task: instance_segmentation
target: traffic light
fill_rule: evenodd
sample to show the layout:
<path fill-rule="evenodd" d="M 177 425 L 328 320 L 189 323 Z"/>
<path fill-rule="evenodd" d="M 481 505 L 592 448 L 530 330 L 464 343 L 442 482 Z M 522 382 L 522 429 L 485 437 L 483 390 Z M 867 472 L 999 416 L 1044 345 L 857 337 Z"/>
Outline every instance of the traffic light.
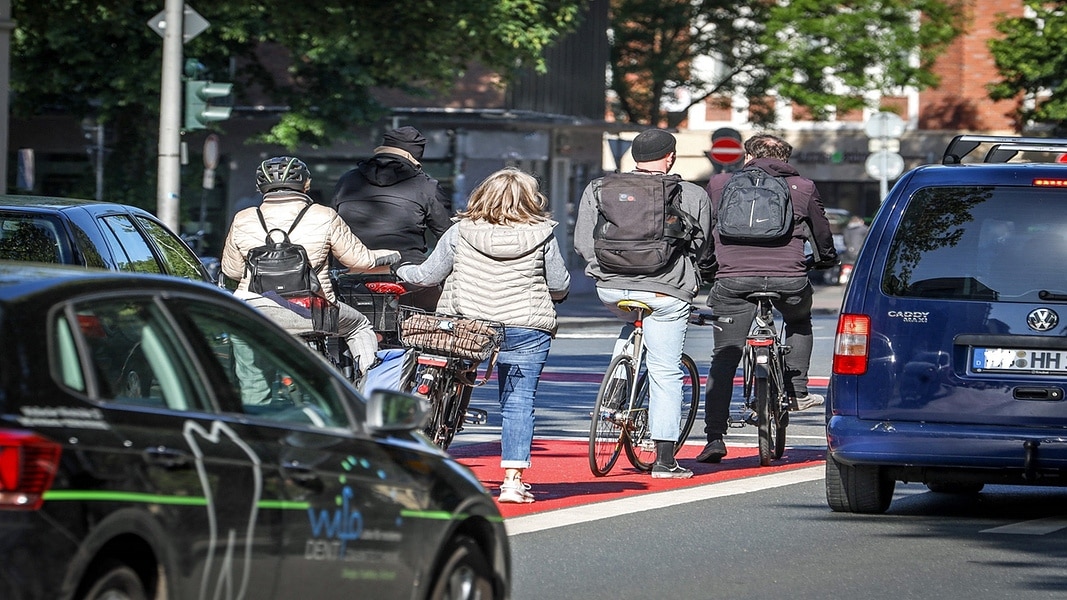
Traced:
<path fill-rule="evenodd" d="M 187 130 L 204 129 L 210 122 L 228 119 L 233 111 L 231 106 L 212 104 L 211 101 L 228 97 L 231 93 L 233 85 L 229 83 L 219 83 L 201 80 L 185 80 L 185 97 L 184 128 Z"/>
<path fill-rule="evenodd" d="M 195 58 L 188 58 L 185 63 L 185 93 L 184 130 L 204 129 L 209 122 L 224 120 L 230 117 L 232 106 L 212 104 L 211 101 L 228 97 L 231 93 L 233 85 L 229 83 L 216 83 L 202 79 L 208 70 Z"/>

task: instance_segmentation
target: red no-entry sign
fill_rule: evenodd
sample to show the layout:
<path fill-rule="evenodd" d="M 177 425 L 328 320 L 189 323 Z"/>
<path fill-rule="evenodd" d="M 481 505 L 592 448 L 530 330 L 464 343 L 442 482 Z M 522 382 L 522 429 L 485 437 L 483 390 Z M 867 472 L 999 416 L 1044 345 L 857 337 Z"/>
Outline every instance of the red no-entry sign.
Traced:
<path fill-rule="evenodd" d="M 714 162 L 721 165 L 731 165 L 741 160 L 744 154 L 742 144 L 740 140 L 730 137 L 719 137 L 713 141 L 709 154 L 709 158 Z"/>

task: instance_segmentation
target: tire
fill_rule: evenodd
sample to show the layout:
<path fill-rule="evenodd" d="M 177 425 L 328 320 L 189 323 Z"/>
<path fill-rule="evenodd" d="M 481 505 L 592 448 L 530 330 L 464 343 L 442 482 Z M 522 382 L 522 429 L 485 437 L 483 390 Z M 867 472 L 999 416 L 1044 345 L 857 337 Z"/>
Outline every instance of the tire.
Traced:
<path fill-rule="evenodd" d="M 769 466 L 774 457 L 775 450 L 774 445 L 777 435 L 777 423 L 772 413 L 772 385 L 767 377 L 757 375 L 754 382 L 755 402 L 755 409 L 757 416 L 759 456 L 760 466 Z"/>
<path fill-rule="evenodd" d="M 436 445 L 443 448 L 442 444 L 447 436 L 446 424 L 447 418 L 448 399 L 445 395 L 445 389 L 440 378 L 445 376 L 439 367 L 430 366 L 416 374 L 415 394 L 422 396 L 428 400 L 431 406 L 427 420 L 423 430 L 426 436 Z M 431 376 L 433 380 L 423 395 L 418 392 L 418 387 L 425 376 Z"/>
<path fill-rule="evenodd" d="M 932 492 L 942 494 L 965 495 L 975 495 L 981 492 L 984 488 L 984 483 L 964 482 L 946 482 L 932 481 L 926 483 L 927 488 Z"/>
<path fill-rule="evenodd" d="M 650 403 L 650 384 L 647 370 L 642 372 L 638 380 L 636 397 L 629 413 L 630 419 L 625 434 L 625 441 L 623 445 L 629 462 L 638 470 L 647 472 L 651 471 L 656 455 L 655 443 L 651 436 L 649 411 Z"/>
<path fill-rule="evenodd" d="M 493 600 L 498 598 L 494 589 L 492 572 L 484 552 L 470 537 L 460 536 L 450 542 L 443 554 L 445 560 L 435 576 L 429 600 Z"/>
<path fill-rule="evenodd" d="M 116 562 L 109 562 L 94 571 L 101 574 L 94 579 L 86 592 L 78 600 L 147 600 L 147 593 L 144 587 L 144 583 L 133 569 L 123 564 Z"/>
<path fill-rule="evenodd" d="M 851 466 L 840 463 L 828 455 L 825 462 L 825 483 L 827 503 L 833 511 L 866 514 L 880 514 L 885 512 L 891 503 L 896 481 L 885 476 L 880 467 L 874 466 Z"/>
<path fill-rule="evenodd" d="M 626 355 L 620 355 L 613 358 L 599 387 L 594 408 L 591 417 L 589 440 L 589 466 L 594 475 L 600 477 L 607 475 L 618 459 L 624 441 L 620 414 L 627 409 L 630 390 L 635 381 L 635 367 L 633 359 Z"/>
<path fill-rule="evenodd" d="M 687 354 L 682 354 L 681 360 L 682 378 L 682 394 L 679 427 L 679 435 L 675 443 L 674 452 L 678 452 L 687 439 L 695 422 L 701 397 L 699 374 L 695 362 Z M 657 455 L 651 436 L 647 409 L 636 414 L 634 426 L 630 429 L 626 446 L 628 459 L 634 467 L 642 471 L 650 471 Z M 646 370 L 639 376 L 636 406 L 650 407 L 648 375 Z"/>
<path fill-rule="evenodd" d="M 444 429 L 440 431 L 440 441 L 438 445 L 443 449 L 447 449 L 453 440 L 456 433 L 462 429 L 465 415 L 473 389 L 469 386 L 452 383 L 448 391 L 448 396 L 445 401 L 445 413 L 446 417 Z"/>

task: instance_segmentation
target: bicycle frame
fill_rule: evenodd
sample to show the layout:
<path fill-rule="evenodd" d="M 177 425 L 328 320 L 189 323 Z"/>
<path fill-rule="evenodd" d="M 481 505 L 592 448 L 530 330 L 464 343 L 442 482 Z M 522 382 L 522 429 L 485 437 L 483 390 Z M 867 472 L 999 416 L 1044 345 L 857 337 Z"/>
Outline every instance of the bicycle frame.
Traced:
<path fill-rule="evenodd" d="M 774 322 L 772 299 L 779 296 L 774 293 L 758 293 L 750 296 L 757 304 L 751 328 L 746 340 L 742 358 L 743 372 L 743 393 L 745 400 L 746 413 L 740 425 L 753 424 L 759 428 L 759 450 L 761 467 L 769 465 L 771 460 L 780 458 L 784 450 L 785 430 L 788 424 L 788 408 L 786 404 L 784 356 L 789 350 Z"/>

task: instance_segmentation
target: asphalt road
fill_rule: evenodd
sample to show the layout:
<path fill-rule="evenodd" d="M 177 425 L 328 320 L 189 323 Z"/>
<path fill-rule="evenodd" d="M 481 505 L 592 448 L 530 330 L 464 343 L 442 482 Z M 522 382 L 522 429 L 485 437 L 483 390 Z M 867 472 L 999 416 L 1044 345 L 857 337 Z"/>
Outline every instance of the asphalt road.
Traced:
<path fill-rule="evenodd" d="M 821 465 L 781 473 L 767 474 L 651 494 L 622 495 L 616 500 L 506 519 L 513 551 L 513 600 L 569 598 L 620 600 L 649 598 L 738 600 L 854 598 L 896 600 L 943 598 L 978 600 L 1067 598 L 1067 489 L 989 486 L 978 496 L 935 495 L 920 484 L 899 484 L 887 515 L 834 514 L 826 505 Z M 584 438 L 588 431 L 588 414 L 618 326 L 592 303 L 572 305 L 553 347 L 538 394 L 536 436 Z M 814 379 L 828 377 L 840 290 L 821 288 L 814 321 L 816 338 L 811 373 Z M 815 410 L 793 414 L 786 443 L 791 446 L 825 448 L 822 412 Z M 454 444 L 499 439 L 495 380 L 474 394 L 474 405 L 489 411 L 490 423 L 460 432 Z M 711 342 L 711 329 L 693 327 L 685 346 L 706 375 Z M 753 445 L 753 427 L 731 430 L 727 445 Z M 689 443 L 700 444 L 700 418 Z"/>

